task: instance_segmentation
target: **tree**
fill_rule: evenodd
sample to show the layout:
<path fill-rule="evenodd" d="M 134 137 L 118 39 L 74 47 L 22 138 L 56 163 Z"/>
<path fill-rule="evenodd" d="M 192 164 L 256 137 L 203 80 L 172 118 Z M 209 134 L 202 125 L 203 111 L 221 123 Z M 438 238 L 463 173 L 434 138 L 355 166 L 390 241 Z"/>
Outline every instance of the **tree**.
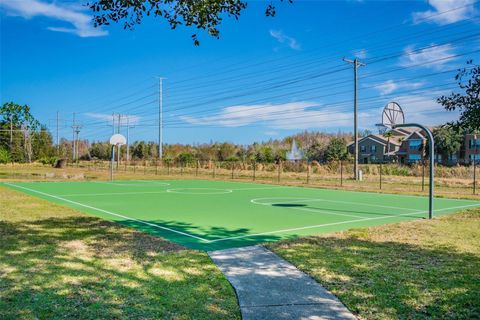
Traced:
<path fill-rule="evenodd" d="M 89 151 L 92 158 L 103 160 L 109 160 L 111 157 L 111 145 L 107 142 L 95 142 L 97 143 L 92 143 Z"/>
<path fill-rule="evenodd" d="M 175 29 L 179 26 L 183 25 L 189 27 L 193 27 L 199 30 L 206 30 L 210 36 L 219 38 L 220 32 L 218 28 L 222 21 L 224 16 L 232 17 L 238 20 L 241 13 L 247 6 L 246 1 L 240 0 L 206 0 L 201 1 L 183 0 L 138 0 L 130 1 L 108 0 L 95 0 L 86 4 L 94 13 L 94 26 L 97 27 L 104 25 L 108 25 L 112 22 L 123 22 L 124 29 L 133 29 L 135 25 L 140 24 L 145 16 L 149 16 L 160 17 L 167 21 L 171 29 Z M 274 17 L 276 13 L 275 7 L 271 2 L 266 8 L 265 15 Z M 196 33 L 191 36 L 195 45 L 199 45 L 198 37 Z"/>
<path fill-rule="evenodd" d="M 193 154 L 189 152 L 184 152 L 180 154 L 179 154 L 177 158 L 177 161 L 183 164 L 190 164 L 194 163 L 195 159 L 195 158 Z"/>
<path fill-rule="evenodd" d="M 0 122 L 0 127 L 2 130 L 0 136 L 0 145 L 9 150 L 13 161 L 23 161 L 27 160 L 31 162 L 33 154 L 32 143 L 32 134 L 40 127 L 40 123 L 34 118 L 30 111 L 30 107 L 27 105 L 23 105 L 23 106 L 13 102 L 6 102 L 0 108 L 0 113 L 1 117 Z"/>
<path fill-rule="evenodd" d="M 389 152 L 390 154 L 390 140 L 393 136 L 393 132 L 390 130 L 385 132 L 384 131 L 383 135 L 386 139 L 387 137 L 387 148 L 386 152 L 388 157 L 390 157 Z"/>
<path fill-rule="evenodd" d="M 446 110 L 451 111 L 457 110 L 460 111 L 460 116 L 458 120 L 452 124 L 459 128 L 463 128 L 468 130 L 471 132 L 480 130 L 480 66 L 474 64 L 472 60 L 471 60 L 466 63 L 472 67 L 460 69 L 455 78 L 458 82 L 459 87 L 465 93 L 453 93 L 449 96 L 443 96 L 437 99 L 437 102 L 441 104 Z"/>
<path fill-rule="evenodd" d="M 450 125 L 446 125 L 439 128 L 434 129 L 433 131 L 436 153 L 442 155 L 442 159 L 448 161 L 449 157 L 455 154 L 460 150 L 462 143 L 464 139 L 462 132 L 455 127 Z"/>
<path fill-rule="evenodd" d="M 318 141 L 315 141 L 314 143 L 307 148 L 305 155 L 308 161 L 314 161 L 312 160 L 319 161 L 319 162 L 323 160 L 325 155 L 326 148 L 325 144 L 322 143 Z"/>
<path fill-rule="evenodd" d="M 342 160 L 346 159 L 348 153 L 347 148 L 346 141 L 342 138 L 338 138 L 334 137 L 336 138 L 332 138 L 327 146 L 326 151 L 326 157 L 327 161 L 335 161 Z"/>

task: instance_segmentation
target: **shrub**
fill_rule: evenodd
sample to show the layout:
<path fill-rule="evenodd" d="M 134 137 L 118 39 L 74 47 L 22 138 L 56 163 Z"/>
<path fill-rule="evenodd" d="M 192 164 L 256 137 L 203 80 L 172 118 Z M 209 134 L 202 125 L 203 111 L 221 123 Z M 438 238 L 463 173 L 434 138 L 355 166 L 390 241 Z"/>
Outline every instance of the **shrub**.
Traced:
<path fill-rule="evenodd" d="M 38 160 L 39 162 L 45 165 L 49 165 L 54 166 L 57 161 L 57 157 L 43 157 Z"/>
<path fill-rule="evenodd" d="M 0 148 L 0 162 L 1 164 L 5 164 L 10 162 L 10 155 L 8 151 L 2 148 Z"/>

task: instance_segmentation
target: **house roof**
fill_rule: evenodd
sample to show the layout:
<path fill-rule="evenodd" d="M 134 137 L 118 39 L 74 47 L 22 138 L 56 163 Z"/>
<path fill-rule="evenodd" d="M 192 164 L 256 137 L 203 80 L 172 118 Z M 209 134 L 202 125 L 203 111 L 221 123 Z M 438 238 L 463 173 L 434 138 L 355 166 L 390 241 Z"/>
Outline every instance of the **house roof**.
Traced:
<path fill-rule="evenodd" d="M 407 140 L 408 140 L 413 138 L 425 140 L 426 138 L 420 130 L 416 131 L 415 131 L 411 133 L 404 139 Z"/>
<path fill-rule="evenodd" d="M 371 134 L 367 136 L 362 138 L 358 141 L 360 143 L 365 140 L 371 140 L 383 145 L 387 145 L 388 141 L 389 140 L 382 135 L 378 134 Z M 393 140 L 395 139 L 390 139 L 390 144 L 400 146 L 401 144 L 400 142 Z M 354 145 L 352 144 L 355 142 L 352 142 L 347 145 L 348 146 Z"/>

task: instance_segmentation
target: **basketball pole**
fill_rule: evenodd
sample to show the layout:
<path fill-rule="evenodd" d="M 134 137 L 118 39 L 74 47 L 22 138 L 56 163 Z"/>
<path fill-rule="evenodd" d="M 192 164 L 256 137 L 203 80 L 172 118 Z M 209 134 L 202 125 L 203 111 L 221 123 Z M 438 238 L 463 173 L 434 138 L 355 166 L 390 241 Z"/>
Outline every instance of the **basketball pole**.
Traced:
<path fill-rule="evenodd" d="M 409 123 L 405 124 L 394 124 L 390 127 L 393 129 L 405 127 L 416 127 L 426 132 L 430 148 L 429 149 L 429 212 L 428 210 L 429 215 L 429 219 L 433 219 L 433 208 L 434 186 L 434 140 L 432 132 L 424 126 L 416 123 Z"/>

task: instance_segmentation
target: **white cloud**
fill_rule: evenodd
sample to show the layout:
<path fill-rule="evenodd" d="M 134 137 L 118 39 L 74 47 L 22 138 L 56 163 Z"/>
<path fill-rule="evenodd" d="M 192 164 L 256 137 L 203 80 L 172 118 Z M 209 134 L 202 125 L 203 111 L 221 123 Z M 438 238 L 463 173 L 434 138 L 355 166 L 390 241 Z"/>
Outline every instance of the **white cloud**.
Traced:
<path fill-rule="evenodd" d="M 357 58 L 361 59 L 365 59 L 367 57 L 368 53 L 369 52 L 365 49 L 359 49 L 352 52 L 352 54 Z"/>
<path fill-rule="evenodd" d="M 108 34 L 108 32 L 100 28 L 93 27 L 91 16 L 82 11 L 83 9 L 76 5 L 62 5 L 54 2 L 48 3 L 37 0 L 0 0 L 0 7 L 4 8 L 9 15 L 18 16 L 28 19 L 35 17 L 44 17 L 69 23 L 73 27 L 67 27 L 51 26 L 46 29 L 53 31 L 72 33 L 82 37 L 93 37 L 104 36 Z"/>
<path fill-rule="evenodd" d="M 286 35 L 280 30 L 271 30 L 273 29 L 269 30 L 270 35 L 278 41 L 278 42 L 287 44 L 291 49 L 297 50 L 301 50 L 301 46 L 295 38 Z"/>
<path fill-rule="evenodd" d="M 413 20 L 415 23 L 426 22 L 431 22 L 436 23 L 442 25 L 456 22 L 473 17 L 476 13 L 474 5 L 475 0 L 429 0 L 429 4 L 433 7 L 433 10 L 429 10 L 422 12 L 413 12 Z"/>
<path fill-rule="evenodd" d="M 353 114 L 346 112 L 338 112 L 338 108 L 334 107 L 321 107 L 318 103 L 305 101 L 281 104 L 249 105 L 232 106 L 223 108 L 220 112 L 215 115 L 195 118 L 196 117 L 184 116 L 179 118 L 188 123 L 198 125 L 212 125 L 228 127 L 239 127 L 254 124 L 263 124 L 267 127 L 277 129 L 302 129 L 313 128 L 322 129 L 343 127 L 352 125 L 353 118 Z M 359 113 L 359 116 L 365 117 L 369 114 Z"/>
<path fill-rule="evenodd" d="M 419 67 L 440 68 L 444 65 L 450 61 L 454 59 L 453 55 L 455 55 L 454 48 L 451 44 L 448 44 L 436 46 L 432 44 L 428 47 L 420 50 L 416 50 L 414 45 L 407 46 L 404 50 L 404 54 L 400 60 L 400 65 L 408 67 L 409 66 L 418 65 Z"/>
<path fill-rule="evenodd" d="M 138 116 L 132 115 L 124 116 L 126 115 L 122 116 L 121 115 L 120 122 L 122 126 L 127 125 L 127 119 L 129 125 L 136 125 L 139 123 L 141 118 Z M 94 113 L 85 113 L 85 116 L 95 119 L 105 121 L 109 123 L 112 123 L 112 114 Z M 118 116 L 115 116 L 115 122 L 117 125 L 118 121 Z"/>
<path fill-rule="evenodd" d="M 376 85 L 375 87 L 382 95 L 389 94 L 397 90 L 402 89 L 415 89 L 419 88 L 424 85 L 424 82 L 407 82 L 403 81 L 399 82 L 395 82 L 394 80 L 388 80 L 384 82 Z"/>

